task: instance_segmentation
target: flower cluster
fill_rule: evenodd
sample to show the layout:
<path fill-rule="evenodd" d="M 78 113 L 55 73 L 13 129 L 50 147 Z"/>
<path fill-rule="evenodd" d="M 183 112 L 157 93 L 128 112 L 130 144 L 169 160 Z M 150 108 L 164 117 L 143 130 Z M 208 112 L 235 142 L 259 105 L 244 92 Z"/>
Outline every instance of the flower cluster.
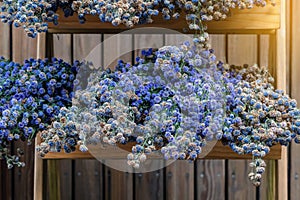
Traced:
<path fill-rule="evenodd" d="M 33 59 L 25 60 L 23 65 L 6 60 L 2 57 L 0 60 L 0 150 L 1 158 L 6 158 L 9 169 L 15 164 L 19 166 L 25 165 L 19 161 L 19 157 L 9 154 L 7 146 L 13 141 L 19 140 L 31 142 L 39 131 L 46 129 L 56 115 L 58 115 L 61 107 L 70 106 L 72 102 L 73 90 L 73 83 L 78 69 L 62 61 L 54 58 L 51 60 L 37 60 Z"/>
<path fill-rule="evenodd" d="M 300 140 L 300 112 L 296 106 L 296 101 L 291 99 L 280 90 L 275 90 L 273 86 L 274 79 L 270 76 L 267 69 L 256 66 L 230 66 L 216 61 L 213 51 L 191 45 L 187 41 L 179 47 L 165 46 L 155 51 L 151 49 L 142 52 L 143 56 L 136 59 L 136 64 L 133 65 L 120 61 L 114 71 L 108 69 L 102 72 L 96 72 L 92 73 L 85 88 L 81 88 L 75 92 L 72 108 L 62 108 L 50 128 L 43 131 L 41 135 L 43 141 L 37 149 L 42 156 L 51 151 L 73 152 L 78 144 L 81 151 L 87 151 L 88 144 L 107 143 L 111 145 L 134 144 L 131 152 L 128 156 L 128 164 L 137 168 L 146 160 L 148 154 L 154 151 L 160 151 L 165 159 L 186 159 L 195 160 L 199 155 L 207 142 L 216 139 L 231 147 L 233 151 L 239 154 L 253 154 L 253 159 L 249 165 L 253 168 L 248 177 L 258 187 L 266 165 L 263 160 L 264 156 L 270 152 L 270 147 L 277 144 L 288 145 L 293 139 L 298 144 Z"/>
<path fill-rule="evenodd" d="M 143 52 L 144 56 L 136 58 L 137 62 L 134 66 L 119 61 L 115 71 L 108 70 L 91 74 L 87 89 L 75 91 L 75 105 L 69 109 L 63 108 L 56 121 L 52 123 L 51 128 L 43 131 L 41 135 L 43 141 L 38 149 L 41 156 L 52 150 L 58 151 L 62 148 L 67 152 L 74 151 L 78 143 L 81 150 L 87 151 L 87 144 L 103 142 L 113 145 L 118 144 L 125 144 L 129 142 L 136 142 L 128 156 L 128 163 L 134 167 L 138 167 L 146 158 L 146 155 L 156 150 L 160 150 L 166 159 L 188 159 L 195 160 L 201 152 L 201 148 L 209 141 L 222 137 L 223 118 L 225 114 L 225 89 L 221 72 L 215 69 L 215 57 L 211 51 L 197 48 L 186 42 L 180 48 L 173 46 L 166 46 L 153 53 L 152 49 Z"/>
<path fill-rule="evenodd" d="M 131 27 L 135 24 L 151 23 L 153 21 L 152 16 L 156 16 L 160 14 L 166 20 L 179 17 L 181 13 L 186 13 L 186 19 L 189 25 L 189 28 L 193 30 L 202 30 L 201 23 L 203 21 L 218 20 L 223 20 L 228 16 L 230 8 L 249 9 L 255 6 L 265 6 L 267 1 L 265 0 L 255 0 L 251 1 L 247 0 L 228 0 L 224 1 L 204 0 L 200 1 L 192 0 L 151 0 L 147 1 L 139 0 L 122 0 L 118 1 L 110 0 L 101 0 L 97 1 L 91 0 L 78 0 L 72 1 L 60 0 L 56 1 L 52 0 L 39 0 L 35 1 L 29 0 L 4 0 L 0 12 L 2 13 L 0 17 L 3 23 L 12 23 L 17 27 L 21 26 L 25 28 L 25 32 L 31 37 L 35 37 L 37 33 L 47 31 L 49 21 L 57 25 L 58 21 L 58 15 L 56 12 L 58 8 L 62 9 L 65 17 L 72 16 L 74 12 L 78 14 L 79 22 L 82 23 L 86 22 L 85 15 L 91 15 L 98 16 L 101 21 L 105 22 L 109 22 L 116 26 L 122 24 Z M 269 1 L 274 5 L 274 0 Z"/>
<path fill-rule="evenodd" d="M 220 63 L 219 67 L 224 71 L 224 79 L 228 88 L 227 103 L 227 116 L 225 119 L 223 129 L 223 143 L 229 145 L 233 151 L 239 154 L 252 154 L 254 160 L 249 164 L 254 170 L 248 175 L 253 184 L 258 186 L 260 183 L 261 176 L 265 169 L 265 164 L 262 158 L 270 152 L 270 147 L 276 144 L 287 145 L 294 139 L 299 144 L 300 112 L 297 108 L 297 104 L 295 100 L 291 99 L 280 90 L 275 90 L 273 86 L 274 80 L 269 74 L 267 69 L 256 65 L 239 67 L 233 66 L 226 70 Z"/>

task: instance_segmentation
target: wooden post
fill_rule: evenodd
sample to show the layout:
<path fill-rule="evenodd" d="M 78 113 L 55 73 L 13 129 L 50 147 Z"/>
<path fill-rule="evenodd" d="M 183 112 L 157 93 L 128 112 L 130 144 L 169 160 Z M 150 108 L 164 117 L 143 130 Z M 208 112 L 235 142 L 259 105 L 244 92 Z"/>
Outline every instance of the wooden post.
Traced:
<path fill-rule="evenodd" d="M 277 88 L 286 91 L 287 83 L 286 85 L 287 72 L 287 68 L 286 64 L 287 57 L 286 52 L 287 54 L 286 45 L 286 9 L 287 9 L 286 5 L 286 1 L 281 1 L 281 17 L 280 28 L 277 32 L 277 44 L 276 69 L 276 83 Z M 283 146 L 282 151 L 282 155 L 281 160 L 278 160 L 277 168 L 278 198 L 279 200 L 283 200 L 288 199 L 288 161 L 287 148 Z"/>
<path fill-rule="evenodd" d="M 35 152 L 34 161 L 34 200 L 42 200 L 43 192 L 43 161 Z M 37 58 L 44 58 L 45 56 L 45 35 L 44 33 L 42 34 L 38 34 L 37 43 Z M 40 137 L 36 137 L 35 144 L 36 145 L 39 143 Z"/>

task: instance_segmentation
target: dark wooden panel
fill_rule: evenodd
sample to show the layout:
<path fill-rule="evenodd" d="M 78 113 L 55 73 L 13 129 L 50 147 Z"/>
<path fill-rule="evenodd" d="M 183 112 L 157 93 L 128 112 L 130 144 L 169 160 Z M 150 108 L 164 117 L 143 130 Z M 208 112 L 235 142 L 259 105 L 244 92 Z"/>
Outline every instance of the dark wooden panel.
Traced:
<path fill-rule="evenodd" d="M 33 184 L 34 178 L 33 180 L 34 164 L 34 146 L 32 143 L 29 147 L 26 142 L 15 142 L 14 145 L 14 152 L 16 155 L 16 149 L 19 148 L 23 150 L 24 150 L 25 154 L 24 155 L 21 159 L 26 163 L 25 167 L 21 168 L 15 167 L 13 170 L 13 175 L 14 183 L 13 181 L 14 193 L 14 200 L 29 200 L 33 199 Z"/>
<path fill-rule="evenodd" d="M 108 166 L 105 166 L 105 200 L 129 200 L 133 199 L 133 174 L 122 171 L 119 171 Z M 127 164 L 126 161 L 122 160 L 114 160 L 114 166 L 118 163 L 121 165 Z"/>
<path fill-rule="evenodd" d="M 158 200 L 162 200 L 164 197 L 164 189 L 163 185 L 164 181 L 163 170 L 161 169 L 153 172 L 143 173 L 139 173 L 135 175 L 135 189 L 134 187 L 135 193 L 135 198 L 138 200 L 154 200 L 152 199 Z"/>
<path fill-rule="evenodd" d="M 181 199 L 190 200 L 194 200 L 194 184 L 198 184 L 194 182 L 194 162 L 178 160 L 166 167 L 166 196 L 167 200 L 183 200 Z"/>
<path fill-rule="evenodd" d="M 81 200 L 85 199 L 94 200 L 103 199 L 103 192 L 102 187 L 103 189 L 102 164 L 97 160 L 76 160 L 75 163 L 75 171 L 74 178 L 75 192 L 74 197 L 75 195 L 75 200 Z"/>
<path fill-rule="evenodd" d="M 0 172 L 1 170 L 0 177 L 0 198 L 2 199 L 9 200 L 13 200 L 13 191 L 12 187 L 13 181 L 13 175 L 12 177 L 13 170 L 8 170 L 7 167 L 6 162 L 2 160 L 0 162 Z"/>

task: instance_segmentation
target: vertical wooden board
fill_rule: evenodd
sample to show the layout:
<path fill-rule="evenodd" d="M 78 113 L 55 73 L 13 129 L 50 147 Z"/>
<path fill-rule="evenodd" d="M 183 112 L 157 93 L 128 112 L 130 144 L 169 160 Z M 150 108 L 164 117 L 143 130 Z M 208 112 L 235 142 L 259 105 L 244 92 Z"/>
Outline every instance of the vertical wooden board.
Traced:
<path fill-rule="evenodd" d="M 155 199 L 156 200 L 160 200 L 164 199 L 164 176 L 163 169 L 164 165 L 158 166 L 159 163 L 161 164 L 162 162 L 157 162 L 153 161 L 153 168 L 159 169 L 154 171 L 145 173 L 139 173 L 135 174 L 135 185 L 134 190 L 135 194 L 134 195 L 136 200 L 151 200 Z"/>
<path fill-rule="evenodd" d="M 256 195 L 256 189 L 251 183 L 248 179 L 248 172 L 250 171 L 250 167 L 248 165 L 249 161 L 245 160 L 243 161 L 228 160 L 228 171 L 225 173 L 228 173 L 228 181 L 227 179 L 228 185 L 227 187 L 228 191 L 228 198 L 233 200 L 236 199 L 255 199 Z M 228 61 L 229 64 L 241 65 L 246 64 L 252 65 L 257 63 L 257 35 L 228 35 L 228 43 L 227 47 Z"/>
<path fill-rule="evenodd" d="M 59 185 L 59 191 L 61 191 L 60 198 L 63 199 L 72 199 L 72 175 L 73 177 L 72 170 L 72 161 L 70 160 L 58 160 L 56 164 L 57 168 L 56 169 L 51 169 L 47 168 L 47 171 L 52 170 L 56 172 Z M 54 34 L 53 37 L 53 45 L 54 51 L 52 56 L 55 57 L 63 59 L 66 62 L 71 62 L 71 35 L 69 34 Z M 48 188 L 48 184 L 50 183 L 44 181 L 45 187 L 47 190 Z M 47 197 L 50 194 L 46 194 Z M 51 162 L 50 160 L 46 162 Z M 49 173 L 47 172 L 42 172 L 45 173 Z"/>
<path fill-rule="evenodd" d="M 257 63 L 261 66 L 266 66 L 271 67 L 273 66 L 268 66 L 269 62 L 269 54 L 268 56 L 269 52 L 269 35 L 260 35 L 260 56 L 259 63 Z"/>
<path fill-rule="evenodd" d="M 102 165 L 100 161 L 96 160 L 75 160 L 75 167 L 74 182 L 75 188 L 74 188 L 75 194 L 74 192 L 75 199 L 92 199 L 90 200 L 102 199 L 102 195 L 103 193 L 102 189 L 103 179 L 101 171 L 102 169 Z M 80 61 L 84 60 L 91 61 L 95 64 L 95 67 L 99 67 L 102 59 L 101 56 L 101 34 L 74 34 L 73 40 L 74 46 L 74 52 L 73 50 L 74 59 Z M 90 55 L 94 54 L 91 59 L 85 59 Z"/>
<path fill-rule="evenodd" d="M 300 89 L 299 85 L 300 81 L 299 79 L 300 69 L 300 62 L 299 58 L 300 52 L 300 17 L 299 19 L 300 13 L 299 14 L 300 5 L 300 1 L 296 0 L 292 0 L 291 3 L 292 12 L 291 18 L 291 27 L 292 25 L 291 32 L 291 64 L 290 73 L 291 97 L 296 99 L 298 102 L 298 107 L 299 109 L 300 95 Z M 295 200 L 299 199 L 300 193 L 300 159 L 299 155 L 300 149 L 300 145 L 294 143 L 291 145 L 291 149 L 290 156 L 291 154 L 290 173 L 290 196 L 289 194 L 291 200 Z M 282 171 L 278 168 L 279 174 Z"/>
<path fill-rule="evenodd" d="M 215 200 L 213 199 L 223 200 L 226 198 L 225 195 L 225 173 L 224 160 L 198 160 L 197 163 L 197 173 L 196 171 L 197 176 L 196 178 L 197 182 L 195 183 L 197 192 L 196 191 L 197 197 L 194 199 L 201 200 Z"/>
<path fill-rule="evenodd" d="M 269 161 L 265 161 L 267 166 L 266 167 L 265 173 L 263 175 L 260 188 L 259 194 L 261 199 L 266 200 L 271 200 L 275 199 L 277 194 L 276 185 L 276 161 L 274 160 L 267 160 Z"/>
<path fill-rule="evenodd" d="M 228 163 L 228 184 L 227 188 L 228 192 L 228 199 L 233 200 L 238 200 L 243 199 L 252 200 L 256 199 L 256 189 L 251 183 L 248 179 L 248 173 L 250 170 L 248 166 L 249 161 L 234 161 L 230 160 Z"/>
<path fill-rule="evenodd" d="M 69 63 L 73 62 L 71 60 L 71 34 L 53 34 L 53 40 L 54 54 L 53 56 L 64 60 L 65 62 L 69 62 Z"/>
<path fill-rule="evenodd" d="M 74 196 L 75 200 L 81 200 L 85 199 L 94 200 L 103 199 L 103 189 L 102 191 L 103 185 L 102 169 L 102 165 L 100 161 L 96 160 L 76 160 L 75 163 L 75 172 L 74 183 L 75 187 L 74 189 L 75 191 Z"/>
<path fill-rule="evenodd" d="M 131 173 L 126 172 L 117 170 L 106 165 L 105 170 L 105 200 L 116 200 L 120 199 L 125 200 L 129 200 L 133 199 L 133 174 Z M 115 166 L 118 162 L 121 165 L 127 164 L 125 159 L 124 163 L 124 160 L 120 159 L 121 160 L 115 160 L 113 161 L 111 160 L 107 162 L 113 162 Z"/>
<path fill-rule="evenodd" d="M 287 80 L 287 76 L 286 63 L 287 59 L 286 42 L 286 14 L 290 14 L 290 13 L 286 6 L 286 1 L 281 1 L 281 7 L 280 11 L 281 15 L 280 22 L 280 29 L 276 31 L 276 86 L 277 88 L 285 91 L 286 90 Z M 282 147 L 281 155 L 281 159 L 277 161 L 277 166 L 281 171 L 281 173 L 277 173 L 278 189 L 277 191 L 278 195 L 278 199 L 287 199 L 288 197 L 288 154 L 287 147 Z M 296 25 L 299 26 L 299 24 Z M 297 13 L 299 12 L 298 10 Z"/>
<path fill-rule="evenodd" d="M 10 26 L 7 24 L 1 23 L 0 26 L 0 42 L 1 46 L 0 51 L 0 56 L 4 56 L 5 58 L 9 59 L 11 55 L 10 54 L 11 47 L 10 46 L 10 39 L 11 41 L 10 34 Z"/>
<path fill-rule="evenodd" d="M 23 29 L 19 29 L 13 28 L 12 37 L 12 48 L 13 56 L 12 54 L 13 61 L 21 63 L 26 59 L 28 59 L 32 57 L 35 58 L 36 56 L 37 43 L 37 39 L 35 37 L 34 39 L 27 36 Z"/>
<path fill-rule="evenodd" d="M 190 45 L 193 45 L 193 40 L 192 42 L 193 36 L 192 34 L 165 34 L 165 44 L 163 45 L 179 46 L 184 42 L 186 41 L 190 42 Z"/>
<path fill-rule="evenodd" d="M 196 184 L 194 181 L 194 164 L 195 163 L 184 160 L 179 160 L 166 167 L 166 198 L 168 200 L 193 200 L 198 198 L 194 198 L 194 184 Z"/>
<path fill-rule="evenodd" d="M 33 179 L 34 171 L 34 143 L 30 145 L 27 145 L 27 142 L 19 141 L 18 142 L 14 142 L 14 149 L 13 153 L 16 154 L 17 152 L 17 148 L 21 148 L 24 152 L 24 156 L 20 159 L 26 163 L 25 167 L 21 168 L 15 167 L 13 170 L 13 177 L 14 199 L 31 200 L 33 199 L 33 184 L 34 177 Z"/>
<path fill-rule="evenodd" d="M 225 37 L 227 37 L 223 34 L 213 34 L 211 35 L 210 36 L 210 41 L 212 49 L 213 49 L 216 56 L 217 60 L 224 62 L 226 62 L 226 48 Z"/>
<path fill-rule="evenodd" d="M 0 199 L 14 200 L 13 199 L 13 190 L 12 186 L 14 181 L 13 180 L 13 168 L 12 170 L 8 170 L 6 162 L 4 160 L 0 160 L 0 187 Z M 0 55 L 6 57 L 4 58 L 8 59 L 12 56 L 10 54 L 10 50 L 12 47 L 10 45 L 10 39 L 11 41 L 10 34 L 10 26 L 6 24 L 1 23 L 0 26 L 0 44 L 1 46 L 0 51 Z"/>
<path fill-rule="evenodd" d="M 103 46 L 104 66 L 102 67 L 107 68 L 114 69 L 118 61 L 118 60 L 122 60 L 125 62 L 131 62 L 132 60 L 132 51 L 133 47 L 132 46 L 133 42 L 132 40 L 133 36 L 129 34 L 119 34 L 115 35 L 111 34 L 105 34 L 104 37 Z"/>
<path fill-rule="evenodd" d="M 0 172 L 1 170 L 0 177 L 0 198 L 2 199 L 9 200 L 13 200 L 13 192 L 12 188 L 13 180 L 12 174 L 13 170 L 9 170 L 7 169 L 7 165 L 5 161 L 3 160 L 1 160 L 0 163 Z"/>
<path fill-rule="evenodd" d="M 73 39 L 74 45 L 74 59 L 80 61 L 85 60 L 91 62 L 93 62 L 95 68 L 97 68 L 101 67 L 102 61 L 102 51 L 101 34 L 74 34 L 74 41 Z"/>
<path fill-rule="evenodd" d="M 59 164 L 60 164 L 58 160 L 46 160 L 47 166 L 47 187 L 48 188 L 44 191 L 47 192 L 47 197 L 46 195 L 47 200 L 61 200 L 60 181 L 60 172 L 56 170 L 59 166 Z"/>
<path fill-rule="evenodd" d="M 228 35 L 228 62 L 229 64 L 240 65 L 247 64 L 252 65 L 257 63 L 257 36 L 255 35 Z"/>

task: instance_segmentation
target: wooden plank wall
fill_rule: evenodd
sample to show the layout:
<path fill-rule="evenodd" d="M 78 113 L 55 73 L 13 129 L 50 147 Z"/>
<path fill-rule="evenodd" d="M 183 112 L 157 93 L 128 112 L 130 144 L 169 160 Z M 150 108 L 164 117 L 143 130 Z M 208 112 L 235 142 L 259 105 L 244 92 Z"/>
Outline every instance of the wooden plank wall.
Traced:
<path fill-rule="evenodd" d="M 44 188 L 48 188 L 44 193 L 44 199 L 113 199 L 179 199 L 250 199 L 274 199 L 274 189 L 270 187 L 275 165 L 274 161 L 268 161 L 268 169 L 261 187 L 257 190 L 251 186 L 247 179 L 248 166 L 246 161 L 220 160 L 199 160 L 193 164 L 183 161 L 176 162 L 163 169 L 143 174 L 135 174 L 123 173 L 108 167 L 102 163 L 94 160 L 61 160 L 57 161 L 44 161 Z M 215 48 L 219 59 L 235 64 L 242 64 L 246 62 L 250 64 L 257 63 L 264 65 L 269 64 L 269 57 L 267 53 L 269 48 L 269 35 L 212 35 L 212 44 Z M 24 147 L 26 151 L 25 158 L 27 166 L 22 169 L 7 170 L 3 161 L 0 166 L 0 199 L 6 200 L 33 199 L 33 146 L 28 147 L 23 144 L 14 144 L 11 150 L 15 151 L 16 147 Z M 287 64 L 291 63 L 289 69 L 288 90 L 293 97 L 300 101 L 299 80 L 298 76 L 300 72 L 299 67 L 300 31 L 299 27 L 300 22 L 297 12 L 300 8 L 300 3 L 296 0 L 291 1 L 287 4 L 291 8 L 290 17 L 292 26 L 287 28 L 291 31 L 288 38 L 289 46 L 287 50 L 291 53 Z M 97 43 L 110 35 L 79 35 L 61 34 L 54 37 L 54 56 L 62 58 L 69 62 L 75 59 L 81 59 L 85 57 L 87 52 L 93 48 Z M 0 54 L 20 62 L 24 59 L 36 55 L 36 45 L 35 40 L 27 38 L 21 30 L 12 29 L 7 25 L 0 24 Z M 289 177 L 288 181 L 289 194 L 288 199 L 298 199 L 300 192 L 300 163 L 299 154 L 300 146 L 294 144 L 290 147 L 289 156 Z M 179 39 L 174 36 L 156 38 L 157 45 L 168 44 Z M 135 43 L 130 41 L 131 47 L 145 40 L 145 35 L 134 36 Z M 54 196 L 47 192 L 52 187 L 58 187 L 60 192 L 59 196 Z M 106 66 L 110 55 L 100 52 L 103 58 L 98 61 Z M 48 178 L 55 176 L 58 181 L 54 182 Z M 125 59 L 132 60 L 126 54 Z M 53 168 L 57 173 L 53 175 Z"/>

